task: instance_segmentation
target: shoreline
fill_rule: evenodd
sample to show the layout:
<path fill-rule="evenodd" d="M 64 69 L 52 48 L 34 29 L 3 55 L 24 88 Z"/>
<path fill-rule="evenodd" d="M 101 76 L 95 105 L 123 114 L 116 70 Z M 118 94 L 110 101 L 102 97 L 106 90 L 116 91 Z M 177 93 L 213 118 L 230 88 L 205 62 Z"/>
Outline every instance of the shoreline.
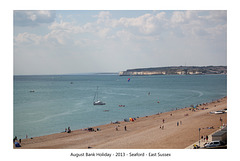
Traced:
<path fill-rule="evenodd" d="M 195 110 L 191 107 L 180 108 L 176 110 L 162 113 L 158 113 L 150 116 L 140 117 L 133 121 L 127 122 L 124 121 L 91 127 L 95 130 L 90 132 L 84 129 L 74 130 L 69 133 L 64 132 L 25 139 L 21 139 L 21 149 L 86 149 L 90 148 L 99 149 L 183 149 L 190 145 L 198 140 L 198 128 L 214 127 L 214 129 L 210 129 L 202 130 L 202 135 L 208 135 L 218 130 L 220 125 L 219 117 L 221 117 L 225 126 L 227 123 L 227 114 L 210 114 L 211 111 L 218 111 L 227 108 L 227 96 L 209 103 L 202 103 Z"/>

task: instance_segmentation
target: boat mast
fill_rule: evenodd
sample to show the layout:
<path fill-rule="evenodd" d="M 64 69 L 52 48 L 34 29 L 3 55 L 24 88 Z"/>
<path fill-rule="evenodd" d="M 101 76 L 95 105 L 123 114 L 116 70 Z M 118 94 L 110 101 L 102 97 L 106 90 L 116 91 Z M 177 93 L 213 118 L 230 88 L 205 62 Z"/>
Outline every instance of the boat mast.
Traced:
<path fill-rule="evenodd" d="M 97 102 L 98 100 L 98 85 L 97 87 L 97 91 L 95 93 L 93 101 L 94 103 L 97 96 Z"/>
<path fill-rule="evenodd" d="M 97 102 L 98 100 L 98 85 L 97 87 L 96 95 L 97 97 Z"/>

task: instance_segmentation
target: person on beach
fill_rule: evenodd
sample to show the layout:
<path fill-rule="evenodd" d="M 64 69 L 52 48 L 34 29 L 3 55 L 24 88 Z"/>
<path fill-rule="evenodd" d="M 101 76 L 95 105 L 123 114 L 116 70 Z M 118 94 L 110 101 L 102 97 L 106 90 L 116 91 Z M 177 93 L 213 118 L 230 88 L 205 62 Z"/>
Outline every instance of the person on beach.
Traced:
<path fill-rule="evenodd" d="M 118 131 L 118 127 L 117 126 L 115 127 L 116 131 Z"/>
<path fill-rule="evenodd" d="M 164 118 L 163 121 L 162 119 L 163 123 L 165 122 Z"/>
<path fill-rule="evenodd" d="M 69 126 L 68 129 L 67 133 L 71 133 L 71 130 Z"/>
<path fill-rule="evenodd" d="M 206 141 L 208 142 L 208 134 L 206 137 Z"/>
<path fill-rule="evenodd" d="M 21 147 L 20 143 L 16 141 L 15 141 L 14 145 L 15 143 L 15 147 Z"/>
<path fill-rule="evenodd" d="M 220 117 L 221 127 L 222 125 L 222 121 L 224 120 Z"/>
<path fill-rule="evenodd" d="M 127 127 L 126 126 L 124 127 L 125 131 L 127 131 Z"/>
<path fill-rule="evenodd" d="M 14 144 L 17 139 L 17 136 L 15 136 L 13 140 L 13 142 Z"/>

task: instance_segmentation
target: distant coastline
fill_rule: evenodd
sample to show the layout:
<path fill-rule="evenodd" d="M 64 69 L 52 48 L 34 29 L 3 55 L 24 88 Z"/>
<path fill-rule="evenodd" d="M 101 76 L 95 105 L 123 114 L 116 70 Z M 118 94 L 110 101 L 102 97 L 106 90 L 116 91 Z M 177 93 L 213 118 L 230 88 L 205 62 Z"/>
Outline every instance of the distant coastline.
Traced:
<path fill-rule="evenodd" d="M 154 75 L 196 75 L 215 74 L 227 74 L 227 66 L 172 66 L 168 67 L 161 67 L 149 68 L 145 68 L 129 69 L 125 71 L 119 72 L 119 76 L 129 76 Z"/>

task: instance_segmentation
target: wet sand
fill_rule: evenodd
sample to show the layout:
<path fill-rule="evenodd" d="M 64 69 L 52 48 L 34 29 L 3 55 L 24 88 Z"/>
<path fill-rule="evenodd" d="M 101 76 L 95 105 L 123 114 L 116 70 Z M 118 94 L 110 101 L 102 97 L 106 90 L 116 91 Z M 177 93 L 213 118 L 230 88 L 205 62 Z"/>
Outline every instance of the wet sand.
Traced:
<path fill-rule="evenodd" d="M 227 108 L 227 97 L 225 97 L 216 101 L 199 106 L 197 110 L 193 111 L 190 107 L 164 113 L 138 118 L 133 122 L 126 122 L 122 121 L 118 124 L 109 124 L 93 127 L 96 131 L 97 132 L 90 132 L 83 129 L 73 131 L 70 133 L 60 133 L 26 139 L 22 139 L 21 144 L 21 149 L 86 149 L 90 148 L 97 149 L 183 149 L 199 140 L 199 127 L 201 131 L 200 135 L 209 135 L 218 130 L 221 125 L 220 117 L 222 119 L 222 123 L 227 124 L 227 113 L 221 114 L 210 114 L 211 111 L 218 111 Z M 209 129 L 208 127 L 213 127 L 213 129 Z M 118 130 L 116 130 L 116 126 L 118 126 Z M 98 127 L 100 131 L 97 130 Z"/>

